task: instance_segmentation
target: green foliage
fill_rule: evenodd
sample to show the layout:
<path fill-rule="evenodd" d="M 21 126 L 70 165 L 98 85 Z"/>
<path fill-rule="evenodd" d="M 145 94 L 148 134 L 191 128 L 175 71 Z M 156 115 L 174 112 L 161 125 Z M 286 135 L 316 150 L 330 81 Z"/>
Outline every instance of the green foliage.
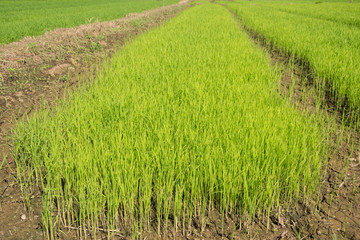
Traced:
<path fill-rule="evenodd" d="M 40 35 L 47 31 L 57 28 L 71 27 L 83 24 L 87 24 L 96 20 L 101 21 L 111 20 L 123 17 L 128 13 L 139 12 L 150 9 L 179 2 L 176 0 L 165 0 L 161 1 L 153 0 L 108 0 L 104 1 L 92 0 L 57 0 L 47 1 L 43 0 L 29 1 L 21 0 L 19 1 L 0 1 L 0 44 L 12 42 L 21 39 L 26 36 L 35 36 Z"/>
<path fill-rule="evenodd" d="M 274 2 L 266 4 L 263 2 L 264 6 L 274 9 L 298 15 L 335 22 L 360 27 L 360 4 L 356 3 L 352 4 L 345 3 L 344 1 L 340 2 L 323 2 L 319 1 L 314 3 L 304 2 L 294 2 L 290 4 L 289 2 L 285 3 L 281 2 Z"/>
<path fill-rule="evenodd" d="M 301 194 L 305 198 L 312 198 L 317 191 L 321 176 L 322 165 L 326 163 L 328 130 L 322 119 L 300 112 L 277 94 L 276 87 L 279 78 L 264 53 L 250 42 L 247 35 L 241 31 L 230 13 L 223 7 L 213 4 L 206 4 L 191 8 L 159 28 L 140 37 L 120 51 L 99 73 L 91 87 L 84 87 L 64 100 L 53 110 L 42 110 L 26 121 L 19 123 L 14 133 L 14 155 L 23 180 L 23 189 L 31 189 L 31 184 L 35 178 L 44 190 L 43 204 L 44 208 L 43 219 L 46 230 L 52 235 L 57 222 L 76 227 L 117 229 L 125 234 L 126 227 L 136 236 L 138 231 L 150 229 L 153 222 L 157 223 L 158 229 L 167 227 L 168 219 L 173 218 L 175 228 L 188 226 L 193 216 L 204 218 L 213 207 L 224 213 L 245 214 L 251 218 L 257 213 L 267 214 L 274 207 L 289 204 Z"/>
<path fill-rule="evenodd" d="M 250 2 L 241 1 L 235 3 L 225 2 L 229 9 L 237 14 L 248 28 L 265 38 L 267 42 L 273 44 L 281 50 L 291 56 L 302 59 L 313 71 L 319 89 L 330 92 L 336 101 L 337 106 L 343 107 L 345 104 L 347 109 L 355 119 L 359 119 L 360 103 L 360 35 L 359 20 L 360 4 L 338 3 L 324 3 L 320 6 L 312 3 L 301 3 L 285 4 L 277 2 L 267 2 L 261 1 L 254 4 Z"/>

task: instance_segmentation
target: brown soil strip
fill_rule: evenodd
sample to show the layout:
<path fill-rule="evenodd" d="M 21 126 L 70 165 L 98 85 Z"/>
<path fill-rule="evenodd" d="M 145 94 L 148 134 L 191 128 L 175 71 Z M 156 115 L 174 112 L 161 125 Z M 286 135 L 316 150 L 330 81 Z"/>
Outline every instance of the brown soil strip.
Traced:
<path fill-rule="evenodd" d="M 57 29 L 38 37 L 29 37 L 20 41 L 0 46 L 0 166 L 5 159 L 0 171 L 0 239 L 44 239 L 41 224 L 41 195 L 40 190 L 31 197 L 31 210 L 27 211 L 17 178 L 16 167 L 11 152 L 10 134 L 15 121 L 37 109 L 45 102 L 49 103 L 56 102 L 56 98 L 62 98 L 66 89 L 72 89 L 79 84 L 79 79 L 96 74 L 94 70 L 99 66 L 127 41 L 147 30 L 158 26 L 189 6 L 188 1 L 184 0 L 180 3 L 140 13 L 130 14 L 123 19 L 80 26 L 75 28 Z M 65 238 L 70 239 L 71 235 Z"/>
<path fill-rule="evenodd" d="M 341 134 L 339 130 L 332 137 L 332 150 L 329 157 L 327 168 L 319 192 L 319 204 L 311 204 L 300 201 L 285 211 L 274 212 L 270 217 L 269 229 L 267 227 L 268 223 L 260 218 L 256 219 L 253 227 L 247 232 L 247 236 L 257 239 L 360 239 L 360 168 L 359 133 L 353 128 L 345 125 L 341 142 Z M 331 124 L 338 129 L 343 126 L 341 117 L 343 113 L 342 109 L 337 108 L 330 93 L 322 93 L 317 90 L 312 71 L 307 64 L 300 60 L 292 58 L 275 46 L 271 44 L 263 37 L 245 26 L 239 17 L 234 15 L 240 27 L 259 48 L 266 52 L 271 59 L 271 64 L 275 67 L 281 66 L 281 78 L 279 84 L 278 91 L 292 102 L 294 106 L 310 114 L 319 114 L 326 119 L 336 119 Z M 247 230 L 240 230 L 244 235 Z"/>

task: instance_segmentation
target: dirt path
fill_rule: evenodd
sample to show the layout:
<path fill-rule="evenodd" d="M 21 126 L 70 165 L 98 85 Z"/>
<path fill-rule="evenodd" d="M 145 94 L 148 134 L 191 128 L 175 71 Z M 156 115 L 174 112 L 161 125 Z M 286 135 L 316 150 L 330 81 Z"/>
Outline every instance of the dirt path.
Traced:
<path fill-rule="evenodd" d="M 79 76 L 89 76 L 95 74 L 94 70 L 128 40 L 145 31 L 161 24 L 189 6 L 186 0 L 177 4 L 139 13 L 130 14 L 119 20 L 83 25 L 75 28 L 57 29 L 38 37 L 29 37 L 17 42 L 0 46 L 0 124 L 1 128 L 0 135 L 0 167 L 3 162 L 0 172 L 0 239 L 43 239 L 41 224 L 41 195 L 40 190 L 33 195 L 31 199 L 32 210 L 27 211 L 22 197 L 21 190 L 16 178 L 16 167 L 11 154 L 9 137 L 15 121 L 37 109 L 45 102 L 51 103 L 62 97 L 65 89 L 70 89 L 77 85 Z"/>

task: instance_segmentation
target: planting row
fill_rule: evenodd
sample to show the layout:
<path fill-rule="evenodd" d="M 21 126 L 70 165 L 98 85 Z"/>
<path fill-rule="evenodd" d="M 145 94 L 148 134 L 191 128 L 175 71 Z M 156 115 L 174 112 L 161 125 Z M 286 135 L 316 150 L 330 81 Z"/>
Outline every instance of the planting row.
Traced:
<path fill-rule="evenodd" d="M 28 189 L 35 178 L 43 190 L 44 225 L 48 234 L 53 235 L 60 224 L 94 230 L 98 227 L 117 230 L 124 234 L 136 234 L 156 224 L 159 232 L 161 228 L 188 229 L 194 216 L 201 218 L 201 228 L 205 227 L 207 214 L 214 210 L 230 214 L 244 214 L 251 219 L 256 213 L 268 213 L 275 207 L 289 204 L 300 196 L 311 199 L 316 193 L 328 150 L 327 140 L 329 132 L 322 120 L 294 109 L 288 102 L 277 94 L 276 87 L 279 77 L 269 64 L 269 60 L 264 53 L 250 42 L 246 34 L 240 31 L 239 27 L 227 9 L 216 4 L 205 4 L 192 8 L 155 30 L 140 37 L 120 51 L 98 74 L 91 87 L 86 86 L 59 103 L 54 110 L 43 110 L 25 122 L 19 123 L 14 134 L 14 154 L 17 158 L 18 170 L 22 178 L 23 190 Z"/>
<path fill-rule="evenodd" d="M 360 27 L 360 19 L 359 15 L 360 11 L 360 3 L 349 4 L 344 2 L 326 2 L 315 4 L 317 3 L 307 1 L 307 2 L 298 2 L 293 3 L 285 2 L 267 2 L 257 3 L 268 7 L 290 13 L 326 20 L 334 22 L 342 23 L 347 25 Z"/>
<path fill-rule="evenodd" d="M 356 118 L 359 118 L 360 102 L 360 28 L 333 21 L 329 21 L 308 16 L 292 14 L 269 7 L 274 5 L 258 4 L 253 4 L 241 1 L 236 3 L 225 2 L 229 9 L 241 18 L 246 27 L 265 38 L 267 42 L 273 44 L 288 55 L 302 59 L 313 71 L 319 88 L 325 92 L 330 88 L 333 98 L 337 100 L 337 106 L 347 105 L 347 108 L 354 113 Z M 330 14 L 336 15 L 335 11 Z"/>

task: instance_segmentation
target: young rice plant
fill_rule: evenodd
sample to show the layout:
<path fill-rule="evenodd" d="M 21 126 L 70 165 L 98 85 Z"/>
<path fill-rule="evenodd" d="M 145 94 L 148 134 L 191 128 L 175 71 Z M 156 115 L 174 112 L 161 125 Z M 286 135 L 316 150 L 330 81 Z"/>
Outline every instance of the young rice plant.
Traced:
<path fill-rule="evenodd" d="M 229 214 L 246 214 L 250 219 L 256 214 L 266 214 L 280 204 L 286 206 L 300 196 L 307 198 L 315 197 L 328 151 L 327 139 L 329 131 L 320 118 L 296 110 L 275 91 L 279 77 L 269 63 L 268 57 L 250 42 L 246 34 L 240 31 L 237 24 L 227 9 L 215 4 L 205 4 L 191 8 L 157 29 L 141 36 L 118 53 L 99 73 L 91 87 L 85 86 L 61 102 L 52 110 L 42 110 L 29 119 L 18 124 L 14 134 L 14 153 L 24 189 L 28 194 L 35 179 L 43 191 L 43 220 L 46 232 L 52 237 L 60 225 L 84 228 L 95 231 L 99 227 L 111 230 L 115 229 L 134 236 L 142 230 L 148 230 L 154 222 L 159 229 L 170 227 L 169 222 L 176 229 L 187 229 L 191 224 L 192 217 L 199 216 L 204 227 L 208 212 L 216 210 Z"/>

